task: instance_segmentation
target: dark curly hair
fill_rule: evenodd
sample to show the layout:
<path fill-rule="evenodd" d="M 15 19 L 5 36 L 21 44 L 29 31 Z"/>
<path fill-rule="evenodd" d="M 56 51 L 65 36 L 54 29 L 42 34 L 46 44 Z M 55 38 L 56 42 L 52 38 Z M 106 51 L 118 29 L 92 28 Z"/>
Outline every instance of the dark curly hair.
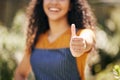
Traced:
<path fill-rule="evenodd" d="M 31 0 L 31 1 L 28 8 L 27 12 L 28 20 L 29 24 L 28 22 L 27 32 L 26 47 L 26 51 L 27 49 L 28 53 L 30 53 L 35 44 L 36 44 L 38 36 L 43 33 L 47 31 L 49 28 L 48 20 L 46 15 L 43 9 L 43 0 Z M 68 13 L 68 21 L 70 25 L 73 23 L 75 24 L 77 29 L 86 28 L 88 28 L 94 30 L 94 28 L 96 21 L 90 7 L 87 2 L 86 0 L 70 0 L 71 9 Z"/>

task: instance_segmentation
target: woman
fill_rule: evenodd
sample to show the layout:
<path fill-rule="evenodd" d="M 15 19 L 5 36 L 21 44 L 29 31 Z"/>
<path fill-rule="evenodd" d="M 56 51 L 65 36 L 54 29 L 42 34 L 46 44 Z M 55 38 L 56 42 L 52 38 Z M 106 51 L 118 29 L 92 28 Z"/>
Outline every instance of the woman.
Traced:
<path fill-rule="evenodd" d="M 94 22 L 94 18 L 90 9 L 89 5 L 88 5 L 86 0 L 32 0 L 28 9 L 29 16 L 29 23 L 27 31 L 26 50 L 25 54 L 21 63 L 16 70 L 15 76 L 15 80 L 25 80 L 29 74 L 31 70 L 34 72 L 35 78 L 37 80 L 85 80 L 84 72 L 86 61 L 87 56 L 94 46 L 95 41 L 94 28 L 95 24 Z"/>

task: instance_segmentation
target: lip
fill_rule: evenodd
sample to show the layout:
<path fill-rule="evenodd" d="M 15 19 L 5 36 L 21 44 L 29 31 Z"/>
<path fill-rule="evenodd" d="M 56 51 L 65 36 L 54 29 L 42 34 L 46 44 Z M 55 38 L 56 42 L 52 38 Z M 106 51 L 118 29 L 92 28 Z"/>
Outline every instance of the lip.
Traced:
<path fill-rule="evenodd" d="M 48 9 L 50 12 L 59 12 L 61 10 L 59 8 L 51 7 Z"/>

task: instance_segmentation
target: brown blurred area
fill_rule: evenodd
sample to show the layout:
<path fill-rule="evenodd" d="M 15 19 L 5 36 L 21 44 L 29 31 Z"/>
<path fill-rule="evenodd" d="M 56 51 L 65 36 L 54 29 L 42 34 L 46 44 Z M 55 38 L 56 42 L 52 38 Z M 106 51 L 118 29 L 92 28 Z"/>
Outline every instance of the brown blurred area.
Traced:
<path fill-rule="evenodd" d="M 9 0 L 0 0 L 0 21 L 2 25 L 4 25 L 9 28 L 12 27 L 12 22 L 18 10 L 19 11 L 21 9 L 25 10 L 25 9 L 28 5 L 29 0 L 11 0 L 13 1 Z"/>

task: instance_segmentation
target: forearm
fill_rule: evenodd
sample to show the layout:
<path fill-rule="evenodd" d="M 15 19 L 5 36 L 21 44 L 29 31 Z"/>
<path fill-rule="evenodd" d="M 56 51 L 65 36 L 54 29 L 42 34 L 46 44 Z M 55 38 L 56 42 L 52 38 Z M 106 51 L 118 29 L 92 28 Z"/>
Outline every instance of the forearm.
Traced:
<path fill-rule="evenodd" d="M 25 78 L 19 75 L 18 75 L 14 77 L 14 80 L 27 80 Z"/>
<path fill-rule="evenodd" d="M 21 74 L 17 71 L 16 71 L 14 76 L 14 80 L 27 80 L 27 78 Z"/>

